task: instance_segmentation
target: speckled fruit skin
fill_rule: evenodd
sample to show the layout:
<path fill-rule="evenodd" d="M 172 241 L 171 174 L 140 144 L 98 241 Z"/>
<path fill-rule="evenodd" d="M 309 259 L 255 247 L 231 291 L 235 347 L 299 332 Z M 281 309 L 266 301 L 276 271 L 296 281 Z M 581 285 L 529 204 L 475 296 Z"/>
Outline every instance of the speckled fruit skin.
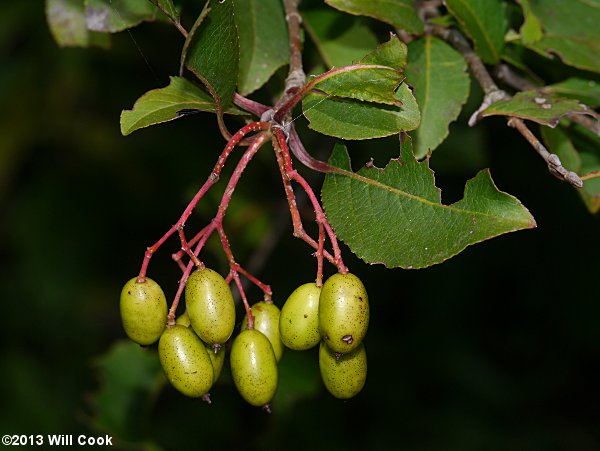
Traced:
<path fill-rule="evenodd" d="M 137 283 L 137 278 L 133 278 L 126 283 L 121 291 L 120 300 L 120 313 L 124 329 L 129 338 L 141 345 L 149 345 L 157 341 L 160 337 L 166 325 L 167 319 L 167 302 L 163 291 L 157 283 L 148 278 L 142 283 Z"/>
<path fill-rule="evenodd" d="M 367 373 L 367 358 L 364 344 L 359 345 L 357 348 L 350 352 L 339 356 L 339 360 L 336 360 L 336 355 L 325 343 L 321 342 L 319 352 L 319 365 L 322 379 L 327 390 L 335 397 L 341 399 L 348 399 L 353 397 L 361 391 L 366 381 Z"/>
<path fill-rule="evenodd" d="M 220 274 L 208 268 L 204 268 L 191 274 L 187 282 L 185 291 L 187 312 L 194 330 L 203 341 L 211 345 L 225 343 L 232 334 L 235 324 L 235 304 L 229 286 Z"/>
<path fill-rule="evenodd" d="M 284 347 L 280 337 L 279 327 L 280 317 L 280 309 L 275 305 L 261 301 L 253 305 L 251 308 L 254 318 L 254 329 L 259 331 L 265 335 L 269 340 L 273 349 L 277 361 L 279 362 L 283 354 Z M 246 314 L 242 322 L 241 331 L 247 329 L 248 322 Z"/>
<path fill-rule="evenodd" d="M 225 350 L 220 350 L 219 352 L 215 353 L 212 346 L 203 342 L 203 343 L 210 358 L 213 368 L 213 383 L 216 382 L 220 375 L 223 365 L 225 357 Z M 186 310 L 184 313 L 179 316 L 176 320 L 176 324 L 184 326 L 189 328 L 192 325 Z"/>
<path fill-rule="evenodd" d="M 160 362 L 167 378 L 176 389 L 185 395 L 191 397 L 200 397 L 208 392 L 212 386 L 214 377 L 212 363 L 204 345 L 191 328 L 181 325 L 166 328 L 159 341 L 158 350 Z"/>
<path fill-rule="evenodd" d="M 318 313 L 319 309 L 319 300 L 321 289 L 314 283 L 308 283 L 302 285 L 292 292 L 281 309 L 279 328 L 282 342 L 289 348 L 295 350 L 307 350 L 317 345 L 321 339 L 319 329 Z"/>
<path fill-rule="evenodd" d="M 250 404 L 256 406 L 263 406 L 270 402 L 274 396 L 277 388 L 278 379 L 277 364 L 275 356 L 269 341 L 264 334 L 256 330 L 243 330 L 235 339 L 231 348 L 230 363 L 232 376 L 236 387 L 243 398 Z"/>
<path fill-rule="evenodd" d="M 369 320 L 369 304 L 366 289 L 358 277 L 350 273 L 344 274 L 337 273 L 330 277 L 323 285 L 319 301 L 319 327 L 322 340 L 335 352 L 346 353 L 351 351 L 359 346 L 367 332 Z"/>

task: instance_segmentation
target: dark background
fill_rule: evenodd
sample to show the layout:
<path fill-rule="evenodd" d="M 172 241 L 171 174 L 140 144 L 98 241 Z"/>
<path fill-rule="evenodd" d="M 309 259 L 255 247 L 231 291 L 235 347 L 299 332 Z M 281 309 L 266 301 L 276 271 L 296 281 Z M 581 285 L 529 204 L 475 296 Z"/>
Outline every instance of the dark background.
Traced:
<path fill-rule="evenodd" d="M 126 342 L 117 311 L 122 284 L 138 272 L 144 249 L 165 232 L 206 177 L 224 144 L 212 115 L 200 114 L 121 137 L 118 115 L 147 90 L 167 85 L 169 75 L 177 74 L 181 37 L 166 24 L 147 24 L 113 37 L 111 49 L 59 49 L 47 29 L 42 1 L 5 4 L 0 19 L 0 295 L 2 306 L 0 378 L 0 433 L 5 434 L 110 434 L 122 449 L 310 449 L 505 450 L 600 450 L 600 393 L 598 389 L 600 330 L 598 218 L 590 215 L 574 190 L 550 176 L 540 158 L 501 120 L 489 119 L 469 130 L 464 117 L 450 129 L 453 137 L 437 150 L 431 161 L 446 202 L 460 198 L 466 180 L 488 165 L 498 187 L 518 197 L 535 216 L 539 228 L 507 235 L 473 246 L 444 264 L 420 271 L 389 270 L 360 262 L 345 248 L 346 263 L 364 282 L 370 294 L 372 318 L 366 342 L 370 372 L 365 388 L 356 398 L 343 403 L 329 395 L 319 381 L 316 352 L 286 353 L 280 365 L 281 384 L 272 416 L 245 404 L 233 388 L 227 368 L 213 392 L 213 405 L 187 399 L 162 383 L 153 350 L 142 350 Z M 266 233 L 276 245 L 257 275 L 272 285 L 278 306 L 296 286 L 313 279 L 315 266 L 309 247 L 291 236 L 291 223 L 279 220 L 284 198 L 273 156 L 265 147 L 239 185 L 226 224 L 238 260 L 248 261 Z M 149 272 L 172 298 L 177 285 L 178 270 L 169 258 L 179 245 L 173 239 L 153 259 Z M 372 156 L 379 165 L 398 152 L 396 140 L 349 144 L 356 168 Z M 193 216 L 189 227 L 201 227 L 214 213 L 222 183 Z M 326 158 L 333 141 L 308 136 L 310 152 Z M 210 246 L 207 261 L 222 273 L 226 271 L 218 246 Z M 282 235 L 273 232 L 273 223 L 285 225 Z"/>

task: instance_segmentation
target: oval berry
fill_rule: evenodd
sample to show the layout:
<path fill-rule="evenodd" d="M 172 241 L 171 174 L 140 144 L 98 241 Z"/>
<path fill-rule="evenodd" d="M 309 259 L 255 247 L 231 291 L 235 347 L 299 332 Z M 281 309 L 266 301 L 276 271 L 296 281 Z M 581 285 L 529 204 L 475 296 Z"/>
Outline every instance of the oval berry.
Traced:
<path fill-rule="evenodd" d="M 325 343 L 321 342 L 319 353 L 319 366 L 322 379 L 327 390 L 334 396 L 341 399 L 348 399 L 353 397 L 361 391 L 366 381 L 367 373 L 367 358 L 364 344 L 359 345 L 358 347 L 349 353 L 343 354 L 336 353 L 329 349 Z"/>
<path fill-rule="evenodd" d="M 149 345 L 157 341 L 160 337 L 166 325 L 167 319 L 167 302 L 163 291 L 159 285 L 151 279 L 147 278 L 145 282 L 137 282 L 137 278 L 133 278 L 126 283 L 121 291 L 120 300 L 120 311 L 123 327 L 129 338 L 141 345 Z"/>
<path fill-rule="evenodd" d="M 275 394 L 278 382 L 277 362 L 271 344 L 264 334 L 254 329 L 250 330 L 245 329 L 235 339 L 232 346 L 230 357 L 231 371 L 234 383 L 238 391 L 247 402 L 255 406 L 265 406 L 271 401 Z"/>
<path fill-rule="evenodd" d="M 321 337 L 330 349 L 339 353 L 348 353 L 359 346 L 367 332 L 369 320 L 369 304 L 366 289 L 358 277 L 350 273 L 344 274 L 337 273 L 330 277 L 324 284 L 321 291 L 319 302 L 319 326 Z"/>
<path fill-rule="evenodd" d="M 158 347 L 159 359 L 164 372 L 171 384 L 184 395 L 192 397 L 200 397 L 208 393 L 213 383 L 214 375 L 211 360 L 204 345 L 192 329 L 182 325 L 177 325 L 166 328 L 161 336 Z"/>
<path fill-rule="evenodd" d="M 292 292 L 281 309 L 279 328 L 282 342 L 287 347 L 294 350 L 307 350 L 317 345 L 320 340 L 318 313 L 319 309 L 319 300 L 321 289 L 314 283 L 308 283 L 302 285 Z"/>
<path fill-rule="evenodd" d="M 220 274 L 208 268 L 204 268 L 193 273 L 188 278 L 185 291 L 186 303 L 186 309 L 190 319 L 191 325 L 199 337 L 207 344 L 219 346 L 226 342 L 232 334 L 235 324 L 235 304 L 229 286 Z"/>
<path fill-rule="evenodd" d="M 213 382 L 216 382 L 220 375 L 223 365 L 225 357 L 225 353 L 224 350 L 219 350 L 215 353 L 215 349 L 210 345 L 203 342 L 203 343 L 210 358 L 213 368 Z M 184 326 L 189 328 L 191 325 L 187 311 L 186 311 L 176 319 L 176 324 Z"/>
<path fill-rule="evenodd" d="M 254 317 L 254 329 L 259 331 L 265 335 L 269 340 L 273 349 L 277 362 L 281 359 L 283 352 L 283 344 L 280 337 L 279 325 L 280 321 L 280 309 L 274 304 L 262 301 L 253 305 L 251 308 L 252 313 Z M 246 314 L 242 322 L 241 331 L 247 329 L 248 321 Z"/>

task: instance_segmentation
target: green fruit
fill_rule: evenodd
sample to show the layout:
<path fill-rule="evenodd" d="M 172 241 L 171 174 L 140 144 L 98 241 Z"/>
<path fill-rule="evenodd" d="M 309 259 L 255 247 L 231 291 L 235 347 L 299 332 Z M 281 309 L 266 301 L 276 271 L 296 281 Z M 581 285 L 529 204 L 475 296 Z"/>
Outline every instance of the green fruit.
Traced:
<path fill-rule="evenodd" d="M 200 397 L 208 393 L 213 383 L 213 365 L 204 345 L 191 328 L 180 325 L 166 328 L 160 338 L 158 349 L 160 363 L 169 381 L 175 388 L 186 396 L 195 397 Z"/>
<path fill-rule="evenodd" d="M 321 336 L 330 349 L 339 353 L 347 353 L 358 347 L 366 334 L 369 320 L 369 309 L 368 296 L 364 286 L 358 277 L 350 273 L 344 274 L 337 273 L 329 278 L 324 284 L 321 291 L 319 302 L 319 327 Z"/>
<path fill-rule="evenodd" d="M 265 335 L 269 340 L 273 349 L 277 362 L 281 359 L 283 352 L 283 344 L 280 337 L 279 325 L 280 319 L 280 309 L 274 304 L 262 301 L 253 305 L 251 309 L 254 317 L 254 329 L 259 331 Z M 242 331 L 247 329 L 248 322 L 247 315 L 246 315 L 243 320 L 241 327 Z"/>
<path fill-rule="evenodd" d="M 210 358 L 213 369 L 213 383 L 216 382 L 219 377 L 224 363 L 225 357 L 225 351 L 222 349 L 217 352 L 216 353 L 212 347 L 213 346 L 203 343 Z"/>
<path fill-rule="evenodd" d="M 291 349 L 298 350 L 307 350 L 317 345 L 320 340 L 319 323 L 318 319 L 319 303 L 321 288 L 314 283 L 307 283 L 294 290 L 282 307 L 279 325 L 279 329 L 284 345 Z"/>
<path fill-rule="evenodd" d="M 179 316 L 176 320 L 176 324 L 186 326 L 184 327 L 189 327 L 191 324 L 187 311 L 183 311 L 185 312 Z"/>
<path fill-rule="evenodd" d="M 221 345 L 227 341 L 232 334 L 235 324 L 235 307 L 233 298 L 229 287 L 225 280 L 216 272 L 208 268 L 204 268 L 191 274 L 187 282 L 185 291 L 187 312 L 194 330 L 203 341 L 211 345 Z"/>
<path fill-rule="evenodd" d="M 126 283 L 121 292 L 120 299 L 120 312 L 123 325 L 125 332 L 132 340 L 141 345 L 149 345 L 157 341 L 160 337 L 166 325 L 167 319 L 167 302 L 163 291 L 159 285 L 147 277 L 145 282 L 138 283 L 137 278 L 133 278 Z"/>
<path fill-rule="evenodd" d="M 367 358 L 364 344 L 359 345 L 356 349 L 346 354 L 337 354 L 328 348 L 326 344 L 321 342 L 319 353 L 319 365 L 322 379 L 327 390 L 334 396 L 341 399 L 348 399 L 353 397 L 360 392 L 366 382 L 367 372 Z"/>
<path fill-rule="evenodd" d="M 221 350 L 219 352 L 215 352 L 213 346 L 203 342 L 203 343 L 210 358 L 213 369 L 213 383 L 216 382 L 219 376 L 222 369 L 225 357 L 225 352 Z M 190 327 L 191 323 L 190 324 L 189 316 L 186 311 L 176 319 L 176 324 L 181 325 L 185 327 Z"/>
<path fill-rule="evenodd" d="M 271 401 L 275 394 L 278 381 L 277 362 L 271 344 L 264 334 L 254 329 L 245 329 L 235 339 L 231 348 L 230 361 L 232 376 L 236 387 L 243 398 L 253 406 L 265 406 Z"/>

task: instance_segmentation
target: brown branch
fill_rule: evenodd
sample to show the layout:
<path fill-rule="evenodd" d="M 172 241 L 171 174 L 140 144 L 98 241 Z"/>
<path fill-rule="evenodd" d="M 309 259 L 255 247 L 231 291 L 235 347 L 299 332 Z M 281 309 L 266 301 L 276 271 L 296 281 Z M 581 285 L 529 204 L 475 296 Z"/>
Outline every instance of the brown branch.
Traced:
<path fill-rule="evenodd" d="M 551 174 L 558 178 L 563 179 L 575 187 L 580 188 L 583 186 L 583 182 L 577 174 L 564 168 L 561 163 L 559 157 L 555 154 L 550 153 L 524 123 L 521 119 L 515 118 L 513 117 L 508 120 L 508 125 L 517 129 L 522 135 L 546 162 L 549 170 Z"/>
<path fill-rule="evenodd" d="M 275 106 L 275 112 L 281 106 L 285 104 L 298 91 L 302 88 L 305 82 L 305 74 L 303 70 L 302 59 L 302 50 L 300 34 L 300 29 L 301 17 L 298 11 L 298 5 L 301 0 L 284 0 L 284 5 L 288 26 L 290 53 L 290 65 L 288 74 L 285 85 L 284 93 Z M 292 114 L 288 112 L 288 115 Z"/>
<path fill-rule="evenodd" d="M 497 78 L 513 88 L 522 91 L 537 89 L 540 87 L 528 79 L 519 75 L 514 71 L 506 64 L 501 64 L 496 68 L 495 73 Z"/>
<path fill-rule="evenodd" d="M 460 31 L 434 25 L 426 26 L 426 31 L 447 41 L 463 55 L 474 77 L 484 91 L 484 100 L 481 105 L 469 119 L 469 125 L 473 126 L 478 121 L 480 113 L 496 101 L 504 99 L 510 99 L 510 95 L 498 87 L 480 58 L 473 50 L 470 44 Z M 516 128 L 545 161 L 551 174 L 560 179 L 566 181 L 579 189 L 584 184 L 578 175 L 564 168 L 558 156 L 549 152 L 536 136 L 532 133 L 524 122 L 518 118 L 512 117 L 507 120 L 510 127 Z"/>

